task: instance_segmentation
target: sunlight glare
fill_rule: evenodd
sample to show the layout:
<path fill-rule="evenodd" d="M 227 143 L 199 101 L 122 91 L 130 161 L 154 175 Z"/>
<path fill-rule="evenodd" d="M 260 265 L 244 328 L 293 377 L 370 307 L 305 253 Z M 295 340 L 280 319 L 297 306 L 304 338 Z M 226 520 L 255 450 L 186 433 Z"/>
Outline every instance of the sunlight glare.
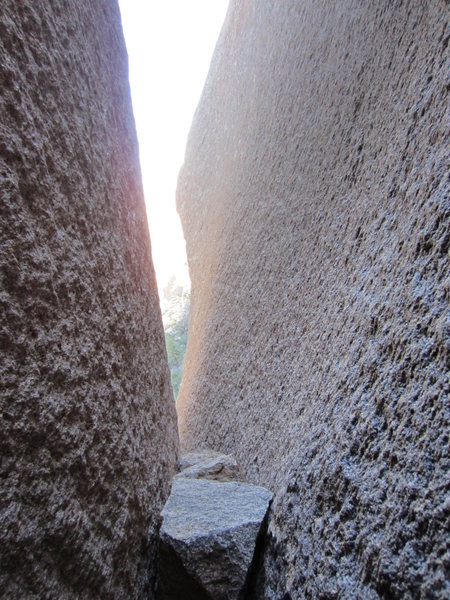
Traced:
<path fill-rule="evenodd" d="M 152 247 L 152 252 L 160 293 L 174 275 L 180 284 L 188 286 L 189 279 L 187 271 L 184 239 L 175 206 L 175 195 L 177 175 L 182 164 L 187 137 L 195 109 L 198 103 L 207 73 L 212 55 L 226 12 L 229 0 L 166 0 L 159 2 L 145 0 L 120 0 L 122 20 L 129 58 L 129 76 L 140 149 L 140 159 Z"/>

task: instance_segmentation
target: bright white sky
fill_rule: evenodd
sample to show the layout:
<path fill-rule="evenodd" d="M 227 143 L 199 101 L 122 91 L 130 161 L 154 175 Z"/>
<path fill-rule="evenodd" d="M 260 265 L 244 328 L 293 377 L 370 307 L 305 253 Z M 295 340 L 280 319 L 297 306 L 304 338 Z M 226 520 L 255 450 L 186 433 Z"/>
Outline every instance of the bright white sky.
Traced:
<path fill-rule="evenodd" d="M 172 275 L 185 286 L 188 281 L 184 239 L 175 206 L 175 195 L 177 176 L 183 161 L 186 142 L 193 115 L 201 94 L 214 48 L 225 16 L 229 0 L 119 0 L 129 59 L 129 72 L 134 111 L 140 148 L 140 158 L 152 246 L 152 252 L 160 294 Z"/>

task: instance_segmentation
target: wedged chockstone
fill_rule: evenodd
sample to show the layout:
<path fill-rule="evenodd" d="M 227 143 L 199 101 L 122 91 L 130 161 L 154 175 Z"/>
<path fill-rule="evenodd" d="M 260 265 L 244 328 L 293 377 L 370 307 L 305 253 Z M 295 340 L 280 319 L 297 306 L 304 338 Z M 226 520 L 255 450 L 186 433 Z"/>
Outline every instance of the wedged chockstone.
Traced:
<path fill-rule="evenodd" d="M 179 474 L 185 477 L 200 479 L 207 479 L 219 481 L 243 481 L 244 477 L 237 462 L 233 456 L 210 450 L 201 450 L 185 454 L 179 458 L 178 465 Z"/>
<path fill-rule="evenodd" d="M 220 482 L 202 479 L 193 479 L 179 475 L 174 478 L 171 494 L 162 512 L 160 564 L 160 591 L 162 600 L 193 599 L 233 600 L 242 597 L 242 593 L 253 557 L 257 538 L 265 519 L 273 494 L 265 488 L 241 482 Z"/>

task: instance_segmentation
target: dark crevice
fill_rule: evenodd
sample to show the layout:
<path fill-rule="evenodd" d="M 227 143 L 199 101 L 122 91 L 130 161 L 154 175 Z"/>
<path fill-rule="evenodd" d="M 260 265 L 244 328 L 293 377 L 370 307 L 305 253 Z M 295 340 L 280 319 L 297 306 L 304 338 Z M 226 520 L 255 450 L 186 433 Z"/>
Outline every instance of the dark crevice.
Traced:
<path fill-rule="evenodd" d="M 264 570 L 264 557 L 267 546 L 267 536 L 269 520 L 271 513 L 271 501 L 269 508 L 263 521 L 256 539 L 255 549 L 253 557 L 247 576 L 243 589 L 239 597 L 239 600 L 257 600 L 261 598 L 263 593 L 264 583 L 262 575 Z"/>
<path fill-rule="evenodd" d="M 161 541 L 159 550 L 158 573 L 157 587 L 155 596 L 157 600 L 213 600 L 212 598 L 196 580 L 186 571 L 181 560 L 170 546 Z M 170 569 L 166 568 L 160 568 L 162 564 L 170 564 Z"/>

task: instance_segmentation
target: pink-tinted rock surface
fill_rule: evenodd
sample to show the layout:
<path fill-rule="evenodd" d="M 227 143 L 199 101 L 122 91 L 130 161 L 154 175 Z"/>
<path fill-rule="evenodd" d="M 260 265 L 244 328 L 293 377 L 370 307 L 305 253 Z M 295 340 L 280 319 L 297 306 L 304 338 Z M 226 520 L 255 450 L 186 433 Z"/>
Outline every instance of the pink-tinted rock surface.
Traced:
<path fill-rule="evenodd" d="M 167 497 L 176 459 L 177 439 L 176 424 L 142 190 L 137 143 L 128 82 L 127 59 L 117 2 L 110 0 L 72 0 L 66 1 L 2 0 L 0 12 L 0 159 L 1 262 L 0 383 L 1 391 L 0 460 L 0 596 L 7 598 L 141 598 L 152 591 L 159 512 Z"/>
<path fill-rule="evenodd" d="M 231 5 L 190 135 L 178 190 L 178 205 L 184 227 L 193 288 L 188 348 L 179 400 L 181 442 L 185 452 L 203 446 L 234 455 L 250 480 L 276 491 L 256 598 L 445 598 L 450 596 L 448 531 L 449 507 L 449 271 L 448 38 L 448 3 L 441 1 L 305 1 L 233 0 Z"/>

